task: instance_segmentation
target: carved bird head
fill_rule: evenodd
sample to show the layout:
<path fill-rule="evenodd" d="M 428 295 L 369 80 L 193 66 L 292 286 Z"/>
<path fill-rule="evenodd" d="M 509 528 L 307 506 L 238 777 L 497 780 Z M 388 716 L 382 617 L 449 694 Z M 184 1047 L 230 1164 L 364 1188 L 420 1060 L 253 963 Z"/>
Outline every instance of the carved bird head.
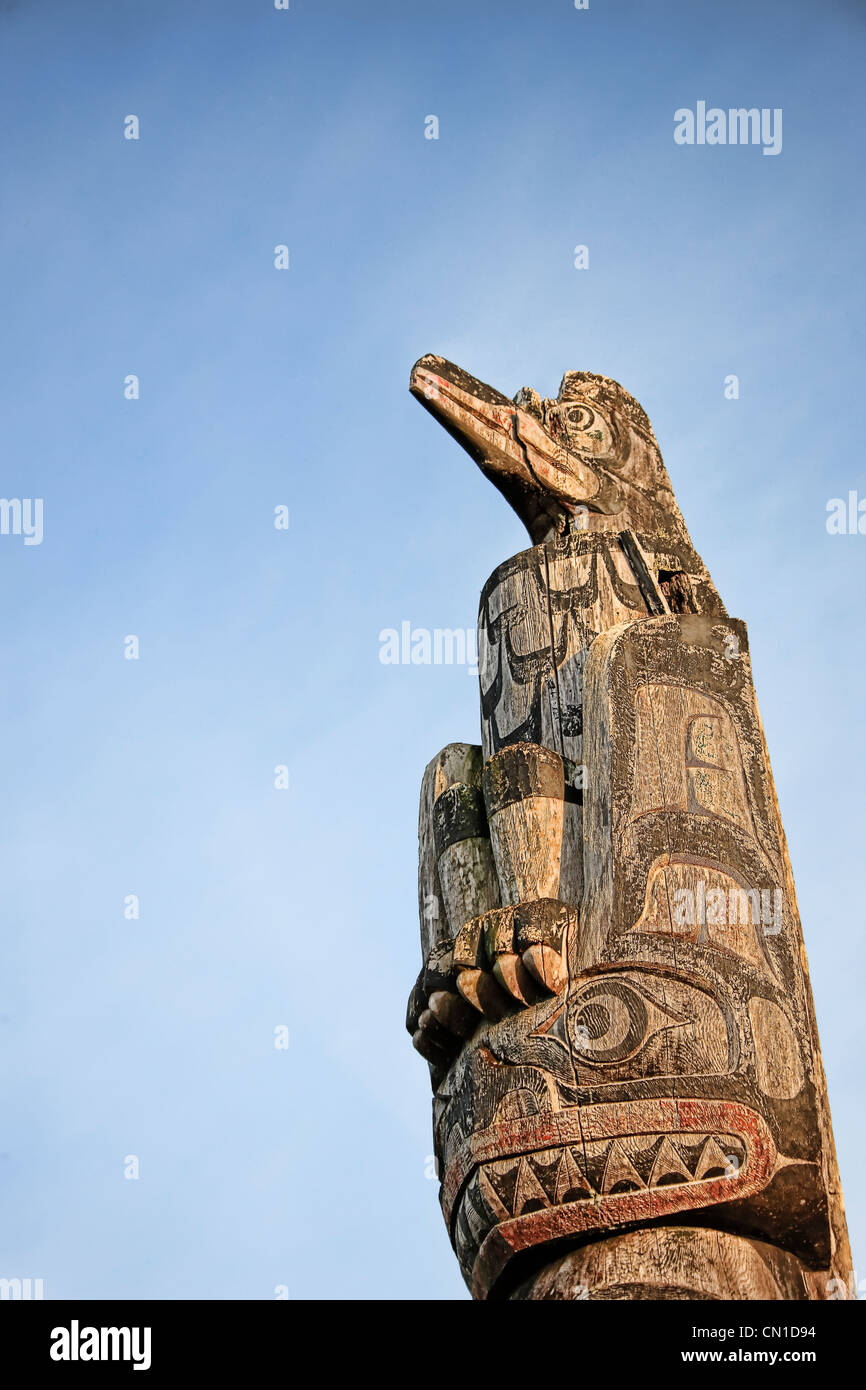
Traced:
<path fill-rule="evenodd" d="M 543 399 L 534 389 L 523 387 L 512 400 L 443 358 L 428 353 L 411 368 L 410 390 L 423 406 L 453 435 L 514 508 L 536 543 L 567 527 L 571 517 L 595 518 L 592 529 L 604 526 L 603 517 L 617 518 L 616 525 L 651 525 L 659 510 L 682 523 L 649 420 L 638 402 L 613 380 L 588 372 L 566 372 L 556 399 Z"/>

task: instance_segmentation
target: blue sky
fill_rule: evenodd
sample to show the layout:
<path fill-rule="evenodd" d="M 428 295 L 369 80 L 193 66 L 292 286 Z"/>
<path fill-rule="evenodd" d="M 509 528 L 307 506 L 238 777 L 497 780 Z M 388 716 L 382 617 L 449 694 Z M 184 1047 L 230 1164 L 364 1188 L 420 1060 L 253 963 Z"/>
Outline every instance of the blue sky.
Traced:
<path fill-rule="evenodd" d="M 390 626 L 473 627 L 480 587 L 496 565 L 528 543 L 509 507 L 406 392 L 410 364 L 437 351 L 510 394 L 525 383 L 553 395 L 566 368 L 616 377 L 647 407 L 692 536 L 732 614 L 744 618 L 799 893 L 855 1256 L 866 1248 L 863 1166 L 863 583 L 866 537 L 827 535 L 826 501 L 866 487 L 860 424 L 863 352 L 861 79 L 866 27 L 856 4 L 595 0 L 581 13 L 569 1 L 294 1 L 286 13 L 261 0 L 22 2 L 0 11 L 4 321 L 0 364 L 3 496 L 45 499 L 43 544 L 0 536 L 3 643 L 2 950 L 3 1124 L 0 1139 L 0 1274 L 44 1279 L 48 1297 L 271 1298 L 280 1284 L 294 1297 L 466 1297 L 425 1167 L 432 1146 L 427 1072 L 402 1029 L 406 996 L 420 964 L 415 899 L 417 795 L 424 764 L 446 741 L 478 738 L 477 682 L 461 667 L 381 665 L 378 632 Z M 697 104 L 783 108 L 783 152 L 675 145 L 673 111 Z M 275 245 L 290 246 L 290 270 L 274 270 Z M 127 114 L 140 116 L 140 140 L 122 138 Z M 589 270 L 574 270 L 574 245 L 590 247 Z M 140 400 L 123 399 L 127 374 L 140 376 Z M 124 660 L 126 635 L 140 637 L 140 660 Z M 124 919 L 126 895 L 140 896 L 140 920 Z M 278 504 L 291 509 L 287 533 L 272 526 Z M 124 1179 L 125 1156 L 139 1156 L 140 1179 Z M 740 377 L 739 400 L 723 395 L 728 373 Z M 427 115 L 439 117 L 439 140 L 423 138 Z M 289 1049 L 273 1048 L 276 1026 L 289 1027 Z M 289 767 L 289 790 L 273 788 L 279 764 Z"/>

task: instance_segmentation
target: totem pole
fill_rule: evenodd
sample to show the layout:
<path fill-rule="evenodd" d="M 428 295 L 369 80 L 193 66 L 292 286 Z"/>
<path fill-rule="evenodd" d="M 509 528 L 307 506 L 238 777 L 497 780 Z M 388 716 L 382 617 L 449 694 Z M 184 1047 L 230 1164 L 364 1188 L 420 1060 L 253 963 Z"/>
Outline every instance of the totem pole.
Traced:
<path fill-rule="evenodd" d="M 483 589 L 478 622 L 482 745 L 450 744 L 428 765 L 421 791 L 419 890 L 423 967 L 410 997 L 407 1026 L 431 1071 L 435 1144 L 443 1212 L 464 1278 L 476 1299 L 821 1299 L 845 1296 L 851 1263 L 813 1006 L 789 860 L 751 674 L 745 625 L 730 618 L 688 534 L 649 422 L 641 406 L 614 381 L 591 373 L 567 372 L 555 401 L 525 387 L 511 400 L 441 358 L 425 355 L 413 368 L 409 389 L 471 456 L 526 523 L 533 547 L 500 564 Z"/>

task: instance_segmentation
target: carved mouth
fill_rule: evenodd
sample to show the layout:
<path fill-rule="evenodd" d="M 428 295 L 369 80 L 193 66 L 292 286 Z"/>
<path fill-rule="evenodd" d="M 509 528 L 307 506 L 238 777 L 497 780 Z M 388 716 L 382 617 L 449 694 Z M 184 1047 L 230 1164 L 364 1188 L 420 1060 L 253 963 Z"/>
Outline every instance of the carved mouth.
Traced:
<path fill-rule="evenodd" d="M 446 1171 L 442 1204 L 453 1217 L 453 1238 L 463 1269 L 472 1273 L 474 1291 L 485 1296 L 512 1256 L 525 1248 L 581 1233 L 628 1223 L 653 1221 L 673 1213 L 743 1198 L 767 1185 L 778 1158 L 771 1134 L 759 1114 L 735 1102 L 662 1099 L 580 1107 L 495 1125 L 474 1135 Z"/>
<path fill-rule="evenodd" d="M 735 1177 L 745 1163 L 745 1145 L 737 1135 L 677 1133 L 672 1135 L 635 1135 L 548 1150 L 533 1155 L 513 1157 L 483 1166 L 478 1173 L 481 1192 L 487 1205 L 503 1220 L 564 1203 L 608 1197 L 724 1177 Z"/>

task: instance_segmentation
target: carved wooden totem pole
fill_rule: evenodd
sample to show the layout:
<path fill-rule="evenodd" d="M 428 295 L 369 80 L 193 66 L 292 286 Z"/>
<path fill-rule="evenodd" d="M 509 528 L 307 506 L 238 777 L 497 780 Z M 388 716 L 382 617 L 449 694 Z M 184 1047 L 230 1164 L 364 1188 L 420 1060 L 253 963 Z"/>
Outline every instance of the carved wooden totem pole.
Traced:
<path fill-rule="evenodd" d="M 691 542 L 645 411 L 616 382 L 590 373 L 567 372 L 555 401 L 524 387 L 512 401 L 441 358 L 426 355 L 413 367 L 410 390 L 470 454 L 525 522 L 533 547 L 501 564 L 484 586 L 478 618 L 482 745 L 450 744 L 427 767 L 421 792 L 419 893 L 423 967 L 410 999 L 407 1026 L 430 1068 L 441 1204 L 464 1278 L 477 1299 L 825 1299 L 847 1288 L 851 1264 L 813 1006 L 789 860 L 752 680 L 745 625 L 730 617 Z"/>

